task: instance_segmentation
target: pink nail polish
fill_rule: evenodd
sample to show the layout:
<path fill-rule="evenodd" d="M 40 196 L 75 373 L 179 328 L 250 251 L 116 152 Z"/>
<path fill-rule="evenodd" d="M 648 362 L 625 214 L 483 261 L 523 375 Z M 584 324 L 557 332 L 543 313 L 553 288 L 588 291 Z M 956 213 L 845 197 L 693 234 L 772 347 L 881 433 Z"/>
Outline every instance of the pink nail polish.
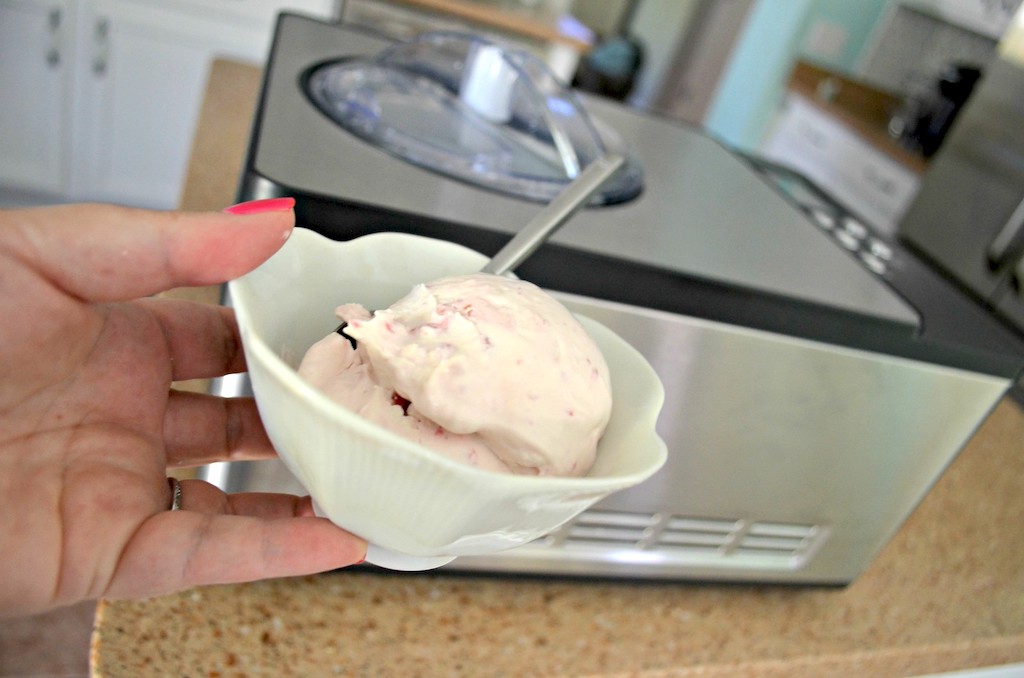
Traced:
<path fill-rule="evenodd" d="M 282 197 L 250 201 L 237 204 L 223 210 L 224 212 L 235 215 L 249 215 L 270 212 L 293 210 L 295 203 L 295 199 L 290 197 Z"/>

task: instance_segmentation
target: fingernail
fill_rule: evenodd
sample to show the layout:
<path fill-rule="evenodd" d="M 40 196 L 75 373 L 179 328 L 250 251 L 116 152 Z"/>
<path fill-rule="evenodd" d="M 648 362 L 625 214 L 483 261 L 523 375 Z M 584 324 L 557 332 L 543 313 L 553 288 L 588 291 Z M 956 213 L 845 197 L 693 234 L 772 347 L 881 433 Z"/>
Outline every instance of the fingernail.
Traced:
<path fill-rule="evenodd" d="M 295 199 L 290 197 L 281 197 L 249 201 L 237 204 L 223 210 L 224 212 L 235 215 L 249 215 L 270 212 L 293 210 L 295 203 Z"/>

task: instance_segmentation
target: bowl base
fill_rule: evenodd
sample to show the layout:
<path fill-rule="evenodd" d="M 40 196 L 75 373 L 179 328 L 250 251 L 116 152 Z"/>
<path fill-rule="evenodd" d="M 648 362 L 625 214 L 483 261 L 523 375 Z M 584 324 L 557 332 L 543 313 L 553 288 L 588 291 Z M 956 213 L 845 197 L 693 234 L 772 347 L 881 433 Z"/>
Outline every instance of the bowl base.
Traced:
<path fill-rule="evenodd" d="M 444 555 L 440 556 L 416 556 L 399 553 L 369 543 L 365 562 L 387 569 L 402 571 L 421 571 L 435 569 L 454 560 L 455 556 Z"/>

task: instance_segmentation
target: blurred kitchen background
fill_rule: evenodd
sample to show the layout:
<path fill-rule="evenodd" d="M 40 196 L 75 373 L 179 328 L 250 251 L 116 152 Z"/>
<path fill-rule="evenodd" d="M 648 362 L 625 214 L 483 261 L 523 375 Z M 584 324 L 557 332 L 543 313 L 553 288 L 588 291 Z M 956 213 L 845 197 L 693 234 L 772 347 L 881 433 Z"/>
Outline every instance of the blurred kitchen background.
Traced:
<path fill-rule="evenodd" d="M 796 167 L 884 231 L 893 225 L 909 203 L 946 128 L 988 63 L 1021 0 L 528 0 L 0 0 L 0 84 L 6 94 L 0 101 L 0 205 L 96 200 L 170 209 L 178 203 L 209 62 L 218 56 L 256 63 L 263 61 L 278 10 L 290 10 L 364 26 L 401 38 L 440 28 L 470 29 L 511 40 L 539 53 L 563 79 L 634 106 L 698 125 L 727 144 Z"/>
<path fill-rule="evenodd" d="M 209 66 L 214 58 L 225 57 L 258 64 L 265 59 L 277 12 L 290 10 L 404 37 L 439 28 L 469 29 L 516 42 L 538 53 L 565 80 L 636 107 L 701 127 L 728 146 L 796 168 L 884 233 L 893 231 L 915 196 L 956 115 L 991 62 L 1021 0 L 529 0 L 6 0 L 0 0 L 0 197 L 0 207 L 75 201 L 108 201 L 168 210 L 178 205 Z M 0 675 L 85 675 L 91 605 L 81 605 L 46 616 L 0 623 Z"/>

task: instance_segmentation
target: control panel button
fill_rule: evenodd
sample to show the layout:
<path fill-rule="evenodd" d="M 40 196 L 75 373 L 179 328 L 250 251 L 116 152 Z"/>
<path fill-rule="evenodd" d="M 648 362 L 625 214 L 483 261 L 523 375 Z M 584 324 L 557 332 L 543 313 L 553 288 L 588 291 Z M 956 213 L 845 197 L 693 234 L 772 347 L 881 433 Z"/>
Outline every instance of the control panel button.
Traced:
<path fill-rule="evenodd" d="M 836 219 L 834 214 L 822 208 L 810 208 L 810 215 L 817 225 L 826 230 L 832 230 L 836 225 Z"/>
<path fill-rule="evenodd" d="M 860 240 L 866 238 L 868 234 L 868 230 L 866 226 L 858 220 L 849 216 L 845 216 L 843 219 L 843 229 L 852 236 Z"/>
<path fill-rule="evenodd" d="M 873 256 L 885 261 L 891 261 L 893 257 L 893 250 L 888 244 L 876 238 L 871 238 L 868 243 L 868 249 Z"/>
<path fill-rule="evenodd" d="M 867 251 L 863 251 L 859 254 L 861 259 L 870 270 L 879 275 L 884 275 L 888 269 L 886 262 Z"/>
<path fill-rule="evenodd" d="M 840 243 L 840 244 L 849 250 L 856 251 L 860 249 L 861 241 L 857 238 L 845 230 L 838 230 L 834 233 L 836 238 Z"/>

